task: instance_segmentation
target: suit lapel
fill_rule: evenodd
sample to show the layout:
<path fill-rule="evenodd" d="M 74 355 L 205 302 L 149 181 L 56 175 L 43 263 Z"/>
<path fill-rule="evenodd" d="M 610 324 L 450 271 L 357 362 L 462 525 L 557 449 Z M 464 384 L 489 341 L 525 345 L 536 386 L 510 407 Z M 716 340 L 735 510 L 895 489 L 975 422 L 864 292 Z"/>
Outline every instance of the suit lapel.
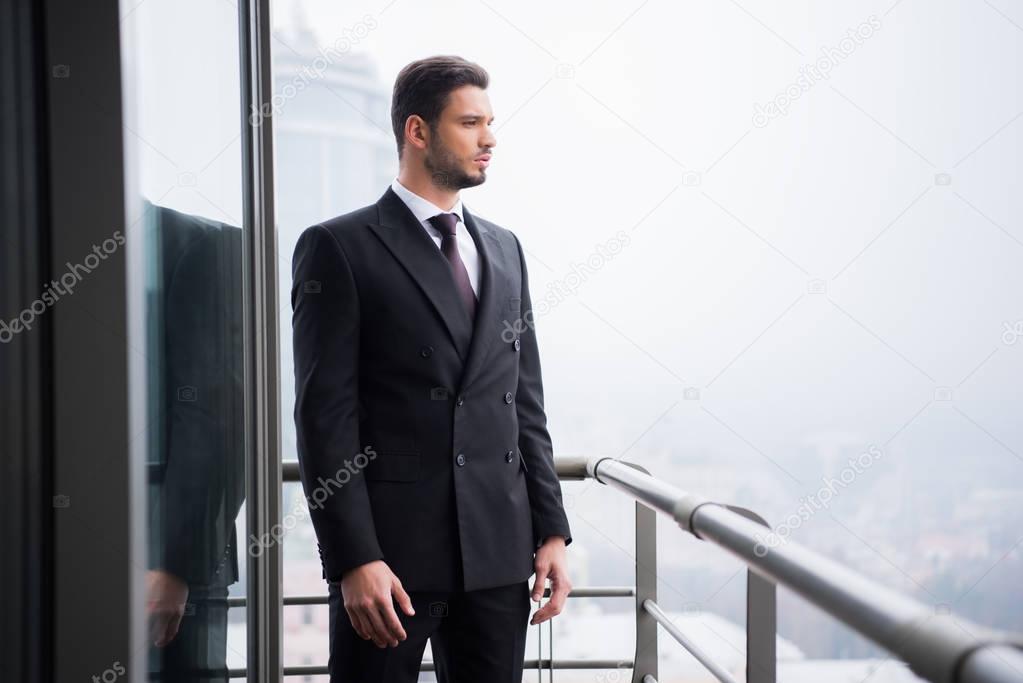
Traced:
<path fill-rule="evenodd" d="M 476 377 L 496 335 L 502 332 L 501 307 L 497 304 L 508 293 L 510 280 L 506 270 L 507 257 L 499 240 L 486 226 L 476 221 L 463 204 L 463 211 L 466 227 L 476 246 L 480 262 L 480 290 L 474 325 L 470 325 L 470 319 L 461 302 L 448 262 L 406 204 L 388 187 L 377 203 L 379 223 L 368 225 L 416 282 L 440 317 L 463 362 L 463 371 L 458 391 L 462 393 Z"/>
<path fill-rule="evenodd" d="M 495 335 L 500 332 L 500 308 L 497 304 L 500 293 L 507 291 L 508 281 L 503 267 L 504 261 L 500 243 L 491 231 L 484 225 L 478 223 L 463 204 L 463 214 L 466 226 L 475 243 L 480 256 L 481 269 L 480 282 L 480 292 L 470 350 L 465 364 L 459 390 L 462 394 L 475 377 L 478 372 Z"/>
<path fill-rule="evenodd" d="M 384 194 L 377 202 L 379 224 L 369 224 L 372 230 L 417 283 L 441 318 L 457 351 L 464 361 L 467 356 L 472 334 L 470 319 L 461 302 L 447 260 L 405 203 L 388 187 Z"/>

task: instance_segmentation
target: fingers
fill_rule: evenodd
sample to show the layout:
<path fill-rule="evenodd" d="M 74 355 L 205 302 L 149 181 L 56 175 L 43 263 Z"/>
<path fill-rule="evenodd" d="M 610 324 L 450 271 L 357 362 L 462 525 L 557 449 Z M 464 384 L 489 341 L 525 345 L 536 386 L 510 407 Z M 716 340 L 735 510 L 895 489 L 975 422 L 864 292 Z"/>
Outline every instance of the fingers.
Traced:
<path fill-rule="evenodd" d="M 396 646 L 400 641 L 404 641 L 407 637 L 405 631 L 400 622 L 394 609 L 393 602 L 388 595 L 387 603 L 379 606 L 379 612 L 383 619 L 385 628 L 387 629 L 386 636 L 393 646 Z"/>
<path fill-rule="evenodd" d="M 561 570 L 555 570 L 550 575 L 552 587 L 550 600 L 534 614 L 530 621 L 531 625 L 539 624 L 561 613 L 571 589 L 571 584 L 566 575 Z"/>
<path fill-rule="evenodd" d="M 180 624 L 183 616 L 183 612 L 174 612 L 169 620 L 164 635 L 164 645 L 169 644 L 176 636 L 179 630 Z"/>
<path fill-rule="evenodd" d="M 390 645 L 396 645 L 396 642 L 392 643 L 392 639 L 381 615 L 375 604 L 371 603 L 363 608 L 361 615 L 370 627 L 371 636 L 374 643 L 377 647 L 384 648 Z"/>
<path fill-rule="evenodd" d="M 561 574 L 556 574 L 552 580 L 552 593 L 551 598 L 545 607 L 551 607 L 554 613 L 550 616 L 555 616 L 563 611 L 567 598 L 571 588 L 571 585 L 565 576 Z"/>
<path fill-rule="evenodd" d="M 531 595 L 531 600 L 538 603 L 544 592 L 546 579 L 551 567 L 547 564 L 537 562 L 534 568 L 535 574 L 534 584 Z"/>
<path fill-rule="evenodd" d="M 162 648 L 171 642 L 177 634 L 184 611 L 184 606 L 178 607 L 161 600 L 150 600 L 147 604 L 148 626 L 149 638 L 154 646 Z"/>
<path fill-rule="evenodd" d="M 159 608 L 151 615 L 150 628 L 150 636 L 155 646 L 160 648 L 164 647 L 172 641 L 178 632 L 182 616 L 181 612 L 172 609 Z"/>
<path fill-rule="evenodd" d="M 372 640 L 379 648 L 394 647 L 407 638 L 407 634 L 402 626 L 394 609 L 390 596 L 388 594 L 386 601 L 373 599 L 356 606 L 346 606 L 354 629 L 363 639 Z"/>
<path fill-rule="evenodd" d="M 414 616 L 415 612 L 410 598 L 404 590 L 400 581 L 395 577 L 392 589 L 392 593 L 395 599 L 404 613 L 410 616 Z"/>
<path fill-rule="evenodd" d="M 149 618 L 149 640 L 156 646 L 160 641 L 165 628 L 164 619 L 160 613 L 153 611 L 152 607 L 150 607 Z"/>
<path fill-rule="evenodd" d="M 384 627 L 384 620 L 381 619 L 380 612 L 370 603 L 362 605 L 358 608 L 359 616 L 371 640 L 376 647 L 387 647 L 389 643 L 384 634 L 388 632 Z"/>
<path fill-rule="evenodd" d="M 346 605 L 346 610 L 353 628 L 359 636 L 365 640 L 372 640 L 372 635 L 371 630 L 367 624 L 362 618 L 358 610 L 355 609 Z"/>

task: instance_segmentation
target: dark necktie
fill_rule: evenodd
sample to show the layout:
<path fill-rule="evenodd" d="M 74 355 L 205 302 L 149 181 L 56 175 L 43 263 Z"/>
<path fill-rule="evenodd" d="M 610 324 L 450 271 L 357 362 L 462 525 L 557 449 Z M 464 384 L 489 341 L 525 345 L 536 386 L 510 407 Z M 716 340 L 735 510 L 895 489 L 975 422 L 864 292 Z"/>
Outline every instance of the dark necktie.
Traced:
<path fill-rule="evenodd" d="M 457 289 L 469 316 L 470 322 L 474 320 L 477 299 L 471 285 L 467 271 L 458 251 L 455 234 L 458 218 L 455 213 L 442 213 L 430 218 L 429 222 L 442 234 L 441 250 L 448 261 Z"/>

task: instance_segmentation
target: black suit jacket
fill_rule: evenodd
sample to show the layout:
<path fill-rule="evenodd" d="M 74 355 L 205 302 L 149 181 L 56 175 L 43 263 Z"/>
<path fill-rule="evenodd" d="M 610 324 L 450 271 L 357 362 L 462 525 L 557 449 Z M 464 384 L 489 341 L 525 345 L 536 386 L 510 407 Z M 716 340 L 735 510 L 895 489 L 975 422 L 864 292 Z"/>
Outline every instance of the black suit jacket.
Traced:
<path fill-rule="evenodd" d="M 474 590 L 527 580 L 532 573 L 533 552 L 546 536 L 561 535 L 572 542 L 544 413 L 541 373 L 523 252 L 514 233 L 462 210 L 481 259 L 481 289 L 474 327 L 462 304 L 445 257 L 404 202 L 390 188 L 373 204 L 305 229 L 294 252 L 292 294 L 298 452 L 301 474 L 326 578 L 338 580 L 346 569 L 383 558 L 408 590 Z"/>
<path fill-rule="evenodd" d="M 149 564 L 177 575 L 194 588 L 215 583 L 231 584 L 238 579 L 236 520 L 245 495 L 242 315 L 242 229 L 145 202 L 151 260 L 158 265 L 159 278 L 148 294 L 151 370 L 160 373 L 159 389 L 150 398 L 154 451 L 149 467 Z"/>

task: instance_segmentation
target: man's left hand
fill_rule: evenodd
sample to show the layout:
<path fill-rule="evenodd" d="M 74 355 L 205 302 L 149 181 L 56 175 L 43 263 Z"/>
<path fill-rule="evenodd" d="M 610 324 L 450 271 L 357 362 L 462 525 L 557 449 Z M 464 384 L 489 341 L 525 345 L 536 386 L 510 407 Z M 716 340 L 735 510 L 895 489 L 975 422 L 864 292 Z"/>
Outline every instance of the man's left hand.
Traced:
<path fill-rule="evenodd" d="M 549 601 L 533 615 L 529 624 L 533 625 L 541 623 L 561 613 L 572 586 L 568 576 L 565 540 L 563 536 L 551 536 L 546 538 L 536 553 L 534 563 L 535 579 L 530 598 L 535 602 L 539 602 L 544 592 L 546 578 L 551 580 L 551 595 Z"/>

